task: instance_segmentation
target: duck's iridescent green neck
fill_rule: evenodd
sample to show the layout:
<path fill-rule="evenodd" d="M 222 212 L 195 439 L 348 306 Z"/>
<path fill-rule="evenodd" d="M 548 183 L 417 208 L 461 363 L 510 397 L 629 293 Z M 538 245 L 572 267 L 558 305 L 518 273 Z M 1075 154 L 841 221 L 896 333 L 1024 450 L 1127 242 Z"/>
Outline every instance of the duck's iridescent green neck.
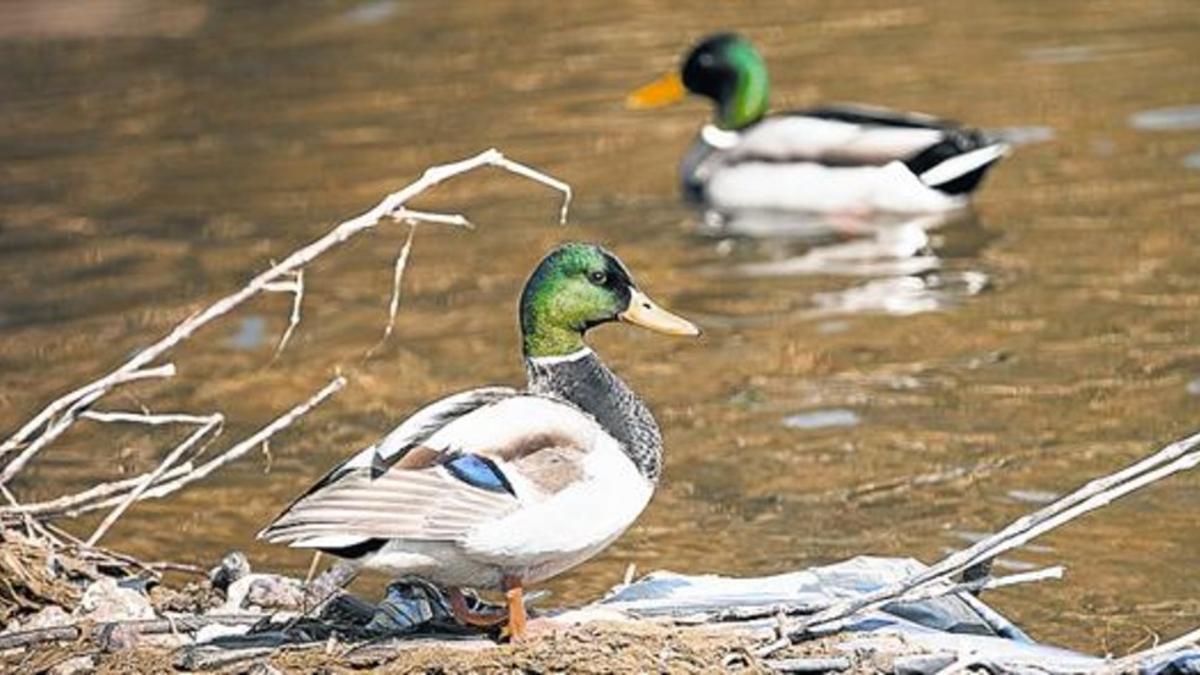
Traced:
<path fill-rule="evenodd" d="M 769 104 L 769 82 L 765 64 L 757 52 L 749 43 L 740 40 L 729 44 L 724 56 L 737 74 L 736 85 L 731 95 L 718 105 L 716 123 L 718 127 L 728 130 L 740 130 L 758 121 L 766 114 Z"/>
<path fill-rule="evenodd" d="M 522 318 L 523 334 L 523 353 L 526 358 L 542 358 L 568 355 L 585 348 L 581 332 L 556 325 L 552 322 L 538 320 L 535 316 L 531 322 Z"/>

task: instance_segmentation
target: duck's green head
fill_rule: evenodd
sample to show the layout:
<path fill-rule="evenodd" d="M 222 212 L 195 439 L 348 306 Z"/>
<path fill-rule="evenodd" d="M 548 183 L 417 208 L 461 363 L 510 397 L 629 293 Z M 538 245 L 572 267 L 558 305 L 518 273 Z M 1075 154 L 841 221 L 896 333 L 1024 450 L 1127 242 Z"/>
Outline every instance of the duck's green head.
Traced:
<path fill-rule="evenodd" d="M 718 33 L 704 38 L 691 49 L 679 74 L 671 73 L 633 92 L 627 102 L 630 107 L 639 108 L 657 107 L 681 100 L 686 91 L 711 99 L 715 105 L 714 121 L 718 127 L 728 130 L 742 129 L 756 122 L 766 114 L 769 101 L 769 90 L 766 66 L 761 57 L 749 41 L 734 33 Z"/>
<path fill-rule="evenodd" d="M 592 327 L 617 319 L 666 334 L 695 336 L 701 332 L 692 323 L 659 307 L 637 287 L 626 267 L 615 256 L 598 245 L 583 243 L 568 243 L 550 252 L 539 264 L 526 283 L 520 300 L 520 317 L 525 357 L 537 358 L 566 355 L 584 348 L 583 334 Z"/>

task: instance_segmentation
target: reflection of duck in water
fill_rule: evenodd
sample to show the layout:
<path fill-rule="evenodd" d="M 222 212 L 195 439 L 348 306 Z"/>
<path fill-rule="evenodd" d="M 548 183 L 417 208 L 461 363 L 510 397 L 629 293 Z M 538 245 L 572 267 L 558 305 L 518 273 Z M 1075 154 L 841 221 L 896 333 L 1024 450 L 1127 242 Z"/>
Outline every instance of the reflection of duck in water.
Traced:
<path fill-rule="evenodd" d="M 591 557 L 612 542 L 642 512 L 654 490 L 663 464 L 660 430 L 646 405 L 584 344 L 583 335 L 592 326 L 619 320 L 673 335 L 698 335 L 696 326 L 658 307 L 637 288 L 623 264 L 597 245 L 567 244 L 548 255 L 529 278 L 521 298 L 520 313 L 528 386 L 524 391 L 493 386 L 456 394 L 421 409 L 383 439 L 340 465 L 297 500 L 258 536 L 269 541 L 330 552 L 365 567 L 397 574 L 414 574 L 448 587 L 455 615 L 466 623 L 495 623 L 498 618 L 468 611 L 458 586 L 506 591 L 510 635 L 520 639 L 524 629 L 523 585 L 549 578 Z"/>
<path fill-rule="evenodd" d="M 722 33 L 705 38 L 690 51 L 679 74 L 672 73 L 632 93 L 629 100 L 630 107 L 652 107 L 680 100 L 687 90 L 715 102 L 715 120 L 704 127 L 680 166 L 686 196 L 722 211 L 737 209 L 776 209 L 827 212 L 890 212 L 913 213 L 944 212 L 962 207 L 992 165 L 1007 152 L 1007 144 L 988 140 L 981 132 L 928 116 L 869 107 L 842 105 L 767 115 L 769 86 L 765 64 L 750 43 L 737 35 Z"/>
<path fill-rule="evenodd" d="M 985 289 L 989 281 L 985 273 L 965 267 L 961 260 L 975 257 L 992 237 L 969 210 L 949 213 L 861 218 L 813 214 L 788 214 L 776 212 L 739 212 L 734 216 L 709 219 L 709 233 L 723 237 L 722 247 L 730 260 L 723 269 L 741 277 L 825 276 L 865 278 L 863 282 L 845 289 L 815 293 L 810 300 L 816 315 L 867 313 L 909 314 L 943 309 Z"/>

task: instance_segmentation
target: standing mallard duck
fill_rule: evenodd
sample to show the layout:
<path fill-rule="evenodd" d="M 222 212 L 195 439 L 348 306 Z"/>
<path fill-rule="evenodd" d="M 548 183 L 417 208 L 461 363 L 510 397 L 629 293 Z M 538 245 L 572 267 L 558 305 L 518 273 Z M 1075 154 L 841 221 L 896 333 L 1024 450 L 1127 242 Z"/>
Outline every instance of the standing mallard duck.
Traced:
<path fill-rule="evenodd" d="M 766 66 L 754 47 L 739 35 L 724 33 L 706 37 L 691 50 L 679 74 L 671 73 L 631 94 L 627 103 L 634 108 L 655 107 L 681 100 L 687 91 L 711 99 L 715 104 L 714 122 L 705 126 L 680 165 L 685 195 L 721 211 L 751 209 L 854 213 L 887 212 L 938 212 L 961 208 L 987 172 L 1009 150 L 1006 144 L 988 140 L 981 132 L 925 115 L 843 104 L 768 116 L 768 80 Z"/>
<path fill-rule="evenodd" d="M 449 588 L 452 610 L 462 622 L 479 625 L 498 623 L 497 618 L 468 611 L 459 586 L 506 592 L 509 635 L 520 640 L 526 627 L 522 587 L 551 577 L 597 554 L 625 530 L 648 504 L 662 470 L 662 444 L 659 428 L 644 402 L 585 345 L 582 335 L 593 326 L 619 320 L 671 335 L 699 335 L 696 326 L 656 305 L 637 288 L 623 263 L 598 245 L 567 244 L 546 255 L 526 283 L 520 302 L 520 321 L 528 384 L 524 391 L 503 387 L 480 388 L 453 395 L 420 409 L 381 440 L 332 470 L 258 535 L 264 540 L 325 551 L 390 574 L 414 574 Z"/>

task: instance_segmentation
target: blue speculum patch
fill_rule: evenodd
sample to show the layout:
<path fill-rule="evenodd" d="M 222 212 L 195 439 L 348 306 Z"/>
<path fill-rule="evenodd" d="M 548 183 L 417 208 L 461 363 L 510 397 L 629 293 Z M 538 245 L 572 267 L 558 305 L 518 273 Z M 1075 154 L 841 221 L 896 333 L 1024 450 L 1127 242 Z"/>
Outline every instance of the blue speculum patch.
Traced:
<path fill-rule="evenodd" d="M 506 492 L 515 496 L 515 492 L 507 479 L 492 460 L 473 454 L 465 454 L 450 459 L 443 466 L 456 478 L 468 484 L 481 489 L 496 492 Z"/>

